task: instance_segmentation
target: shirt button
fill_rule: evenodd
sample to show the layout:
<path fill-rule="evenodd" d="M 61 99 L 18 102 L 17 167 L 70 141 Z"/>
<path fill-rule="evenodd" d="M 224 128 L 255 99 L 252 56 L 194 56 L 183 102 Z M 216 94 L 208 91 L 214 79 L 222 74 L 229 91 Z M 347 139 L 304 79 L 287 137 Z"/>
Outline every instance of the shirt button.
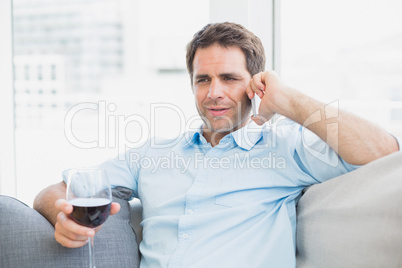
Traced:
<path fill-rule="evenodd" d="M 188 214 L 192 214 L 193 212 L 193 210 L 192 209 L 188 209 L 187 212 Z"/>
<path fill-rule="evenodd" d="M 189 237 L 188 233 L 185 233 L 181 236 L 185 239 L 187 239 Z"/>

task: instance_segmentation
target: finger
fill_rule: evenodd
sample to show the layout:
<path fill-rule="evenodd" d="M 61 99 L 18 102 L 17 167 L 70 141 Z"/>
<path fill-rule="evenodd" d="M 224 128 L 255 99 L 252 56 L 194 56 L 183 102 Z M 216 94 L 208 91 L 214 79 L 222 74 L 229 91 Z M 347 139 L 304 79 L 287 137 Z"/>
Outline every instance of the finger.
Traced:
<path fill-rule="evenodd" d="M 78 236 L 81 236 L 92 237 L 95 235 L 95 231 L 91 228 L 80 225 L 73 221 L 70 217 L 66 216 L 63 212 L 60 212 L 57 217 L 57 223 L 60 223 L 60 232 L 61 232 L 65 234 L 72 233 Z"/>
<path fill-rule="evenodd" d="M 265 73 L 261 72 L 255 75 L 254 75 L 252 79 L 254 86 L 263 92 L 265 92 L 265 87 L 266 87 L 264 74 Z"/>
<path fill-rule="evenodd" d="M 56 232 L 55 233 L 55 240 L 63 246 L 65 247 L 72 248 L 78 248 L 83 246 L 87 244 L 88 240 L 88 239 L 84 241 L 76 241 L 72 240 L 60 233 Z"/>
<path fill-rule="evenodd" d="M 70 204 L 64 199 L 57 199 L 55 203 L 55 208 L 58 210 L 63 212 L 68 215 L 69 214 L 71 214 L 73 210 L 73 206 Z"/>
<path fill-rule="evenodd" d="M 247 94 L 249 99 L 250 99 L 254 98 L 255 94 L 253 90 L 251 88 L 251 84 L 250 86 L 251 81 L 250 79 L 250 81 L 246 88 L 246 94 Z"/>
<path fill-rule="evenodd" d="M 112 215 L 117 214 L 120 210 L 121 207 L 119 203 L 117 203 L 113 202 L 111 205 L 111 210 L 110 215 Z"/>
<path fill-rule="evenodd" d="M 256 124 L 261 126 L 262 125 L 266 122 L 269 120 L 267 120 L 263 117 L 259 115 L 258 115 L 255 117 L 252 116 L 251 118 Z"/>
<path fill-rule="evenodd" d="M 70 232 L 63 227 L 61 223 L 57 222 L 55 226 L 55 235 L 56 237 L 56 232 L 59 237 L 66 237 L 64 238 L 72 241 L 83 242 L 84 242 L 88 240 L 88 236 L 77 235 L 77 234 Z"/>
<path fill-rule="evenodd" d="M 257 86 L 253 78 L 250 82 L 250 86 L 253 91 L 261 98 L 264 96 L 264 92 L 262 87 L 261 86 Z"/>
<path fill-rule="evenodd" d="M 280 78 L 276 72 L 272 70 L 264 72 L 261 76 L 261 81 L 265 86 L 265 88 L 272 86 L 280 82 Z"/>
<path fill-rule="evenodd" d="M 257 125 L 261 125 L 260 126 L 264 124 L 265 123 L 261 121 L 258 116 L 254 117 L 253 115 L 251 118 L 251 120 L 253 120 Z"/>

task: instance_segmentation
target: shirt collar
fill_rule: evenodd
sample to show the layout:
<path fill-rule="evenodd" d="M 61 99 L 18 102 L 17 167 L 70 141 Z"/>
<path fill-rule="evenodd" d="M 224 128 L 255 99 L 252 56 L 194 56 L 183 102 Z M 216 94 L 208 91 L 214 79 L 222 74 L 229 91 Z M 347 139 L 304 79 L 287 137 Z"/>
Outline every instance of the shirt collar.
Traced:
<path fill-rule="evenodd" d="M 250 122 L 250 123 L 234 132 L 231 133 L 237 145 L 242 148 L 246 150 L 248 150 L 252 149 L 261 138 L 262 138 L 263 134 L 264 125 L 260 126 L 258 125 L 253 121 Z"/>
<path fill-rule="evenodd" d="M 253 121 L 243 127 L 227 135 L 231 135 L 238 146 L 246 150 L 249 150 L 255 146 L 255 145 L 262 137 L 264 126 L 259 126 Z M 185 133 L 185 146 L 193 146 L 198 144 L 202 144 L 202 139 L 206 140 L 202 135 L 203 129 L 202 125 L 197 129 L 191 130 Z"/>
<path fill-rule="evenodd" d="M 184 136 L 185 141 L 184 139 L 185 146 L 193 146 L 199 143 L 199 141 L 202 136 L 202 125 L 196 129 L 193 129 L 186 132 Z"/>

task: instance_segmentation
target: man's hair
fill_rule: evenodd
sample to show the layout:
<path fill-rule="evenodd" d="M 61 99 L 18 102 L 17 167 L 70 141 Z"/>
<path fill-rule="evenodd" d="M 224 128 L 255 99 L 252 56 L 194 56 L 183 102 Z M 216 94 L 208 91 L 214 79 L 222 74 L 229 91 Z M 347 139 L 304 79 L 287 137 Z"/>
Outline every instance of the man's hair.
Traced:
<path fill-rule="evenodd" d="M 265 54 L 263 46 L 260 39 L 251 32 L 241 25 L 228 22 L 218 23 L 209 24 L 195 34 L 190 42 L 187 46 L 186 61 L 187 67 L 191 80 L 191 84 L 193 81 L 193 63 L 196 51 L 199 48 L 206 48 L 212 45 L 217 44 L 223 47 L 239 47 L 244 53 L 246 60 L 246 67 L 251 76 L 263 71 L 265 68 Z"/>

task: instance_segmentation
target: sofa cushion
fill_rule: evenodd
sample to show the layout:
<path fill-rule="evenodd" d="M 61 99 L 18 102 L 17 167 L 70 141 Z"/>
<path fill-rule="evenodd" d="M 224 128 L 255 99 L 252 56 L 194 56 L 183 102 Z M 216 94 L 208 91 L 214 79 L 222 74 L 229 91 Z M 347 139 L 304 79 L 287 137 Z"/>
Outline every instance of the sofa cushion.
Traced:
<path fill-rule="evenodd" d="M 398 152 L 372 162 L 352 172 L 333 179 L 324 183 L 310 187 L 299 201 L 297 209 L 297 267 L 354 267 L 402 267 L 402 152 Z"/>

